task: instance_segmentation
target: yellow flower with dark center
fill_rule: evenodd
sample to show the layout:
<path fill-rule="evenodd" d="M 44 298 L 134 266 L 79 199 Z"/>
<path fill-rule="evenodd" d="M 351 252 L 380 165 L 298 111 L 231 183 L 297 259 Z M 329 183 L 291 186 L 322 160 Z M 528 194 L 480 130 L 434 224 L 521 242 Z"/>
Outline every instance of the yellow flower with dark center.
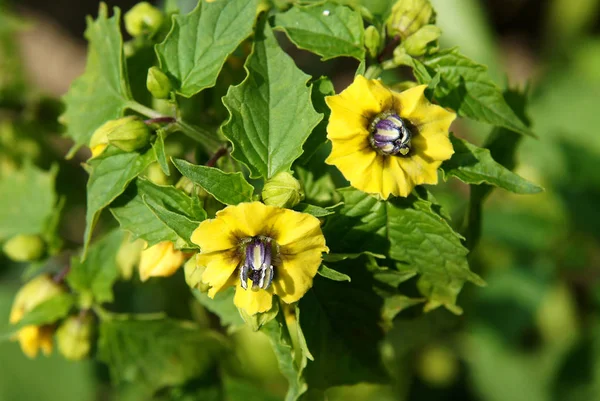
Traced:
<path fill-rule="evenodd" d="M 234 301 L 236 306 L 251 315 L 271 310 L 274 294 L 287 304 L 298 301 L 310 288 L 321 262 L 323 252 L 328 252 L 318 219 L 311 215 L 256 202 L 227 207 L 216 214 L 216 218 L 203 221 L 193 234 L 190 240 L 200 246 L 201 251 L 197 256 L 197 265 L 203 269 L 202 282 L 209 285 L 208 296 L 212 298 L 220 291 L 230 286 L 236 286 Z"/>
<path fill-rule="evenodd" d="M 168 241 L 164 241 L 157 244 L 142 251 L 140 256 L 139 271 L 141 281 L 145 281 L 151 277 L 167 277 L 173 275 L 184 262 L 186 258 L 185 254 L 179 250 L 175 250 L 172 242 Z"/>
<path fill-rule="evenodd" d="M 16 324 L 29 312 L 37 306 L 64 291 L 60 285 L 54 282 L 49 275 L 40 275 L 33 279 L 22 287 L 18 292 L 12 307 L 9 319 L 11 324 Z M 19 330 L 16 337 L 20 344 L 22 350 L 28 357 L 32 358 L 36 357 L 40 348 L 46 356 L 51 353 L 53 346 L 53 339 L 54 327 L 49 325 L 43 326 L 27 325 Z"/>
<path fill-rule="evenodd" d="M 449 159 L 454 152 L 449 137 L 449 128 L 456 115 L 428 101 L 424 95 L 425 85 L 420 85 L 399 93 L 386 88 L 380 81 L 367 79 L 359 74 L 350 86 L 338 95 L 326 97 L 326 101 L 331 111 L 327 132 L 332 144 L 332 151 L 326 162 L 337 167 L 354 187 L 368 193 L 378 194 L 385 200 L 391 195 L 407 197 L 416 185 L 427 184 L 436 184 L 438 180 L 437 170 L 443 161 Z"/>

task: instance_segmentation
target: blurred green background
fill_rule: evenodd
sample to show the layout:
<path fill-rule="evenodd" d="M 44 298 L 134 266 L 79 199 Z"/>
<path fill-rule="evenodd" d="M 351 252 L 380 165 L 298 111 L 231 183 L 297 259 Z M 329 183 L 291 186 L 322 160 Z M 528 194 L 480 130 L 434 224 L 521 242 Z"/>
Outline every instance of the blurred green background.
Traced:
<path fill-rule="evenodd" d="M 530 96 L 528 115 L 539 139 L 525 138 L 519 151 L 517 172 L 547 189 L 541 196 L 517 196 L 496 189 L 484 207 L 482 240 L 471 256 L 471 267 L 489 283 L 487 288 L 466 287 L 458 301 L 466 312 L 458 318 L 441 309 L 425 315 L 411 309 L 399 315 L 382 349 L 395 382 L 390 386 L 362 385 L 328 391 L 328 400 L 405 400 L 560 401 L 600 399 L 600 130 L 600 0 L 432 0 L 437 9 L 443 47 L 459 46 L 466 55 L 488 66 L 497 84 L 526 90 Z M 96 15 L 98 1 L 52 1 L 18 0 L 9 5 L 25 24 L 0 15 L 0 40 L 4 42 L 0 56 L 0 72 L 16 70 L 35 93 L 58 97 L 66 91 L 69 84 L 82 70 L 85 60 L 85 43 L 82 38 L 86 14 Z M 15 342 L 0 342 L 0 401 L 75 401 L 129 399 L 127 393 L 115 394 L 108 389 L 106 369 L 91 362 L 69 363 L 55 353 L 49 358 L 26 359 Z M 239 359 L 257 382 L 267 385 L 277 399 L 286 388 L 267 342 L 246 330 L 233 335 Z M 76 159 L 62 163 L 71 187 L 67 203 L 65 225 L 61 231 L 68 242 L 80 243 L 85 177 Z M 5 331 L 12 299 L 19 286 L 22 267 L 0 258 L 0 330 Z M 453 181 L 445 186 L 441 200 L 460 213 L 469 197 L 467 187 Z M 489 132 L 489 126 L 459 123 L 454 131 L 480 144 Z M 50 142 L 50 149 L 59 156 L 69 147 L 60 141 Z M 32 130 L 32 137 L 58 128 L 53 124 Z M 23 24 L 11 38 L 4 34 L 11 23 Z M 126 10 L 136 3 L 129 0 L 108 2 Z"/>

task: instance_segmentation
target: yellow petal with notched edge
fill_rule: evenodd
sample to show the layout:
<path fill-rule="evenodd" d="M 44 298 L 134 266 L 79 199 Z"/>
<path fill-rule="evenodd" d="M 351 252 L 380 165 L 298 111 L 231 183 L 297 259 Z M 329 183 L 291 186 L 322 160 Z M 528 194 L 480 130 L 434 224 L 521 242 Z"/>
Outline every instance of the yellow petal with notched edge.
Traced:
<path fill-rule="evenodd" d="M 217 252 L 205 254 L 206 253 L 201 253 L 196 256 L 196 264 L 205 268 L 202 274 L 202 282 L 211 286 L 208 292 L 209 297 L 213 298 L 216 293 L 228 286 L 228 282 L 231 276 L 234 276 L 236 269 L 240 263 L 240 257 L 235 249 L 231 250 Z"/>
<path fill-rule="evenodd" d="M 322 249 L 315 248 L 298 254 L 290 255 L 281 255 L 282 262 L 277 271 L 278 279 L 273 282 L 274 291 L 284 302 L 289 303 L 296 302 L 312 287 L 313 279 L 316 274 L 321 262 L 321 257 Z"/>
<path fill-rule="evenodd" d="M 430 161 L 424 160 L 420 155 L 413 155 L 413 156 L 405 158 L 399 161 L 400 166 L 415 185 L 428 184 L 437 184 L 438 180 L 437 169 L 441 165 L 441 161 Z"/>
<path fill-rule="evenodd" d="M 253 291 L 250 287 L 246 290 L 241 287 L 241 285 L 237 285 L 234 297 L 234 303 L 237 307 L 245 310 L 247 314 L 253 315 L 257 313 L 265 312 L 271 309 L 273 300 L 272 290 L 270 289 L 265 290 L 261 289 Z"/>
<path fill-rule="evenodd" d="M 320 226 L 320 221 L 315 217 L 311 215 L 286 209 L 282 209 L 282 213 L 279 213 L 276 220 L 272 220 L 277 230 L 277 234 L 272 238 L 281 246 L 289 245 L 288 244 L 310 238 L 316 235 L 323 240 L 324 245 L 324 238 L 321 233 Z"/>
<path fill-rule="evenodd" d="M 420 108 L 426 106 L 426 102 L 428 102 L 424 95 L 424 92 L 428 85 L 419 85 L 401 92 L 393 92 L 395 111 L 403 118 L 408 118 L 413 115 L 414 112 Z"/>

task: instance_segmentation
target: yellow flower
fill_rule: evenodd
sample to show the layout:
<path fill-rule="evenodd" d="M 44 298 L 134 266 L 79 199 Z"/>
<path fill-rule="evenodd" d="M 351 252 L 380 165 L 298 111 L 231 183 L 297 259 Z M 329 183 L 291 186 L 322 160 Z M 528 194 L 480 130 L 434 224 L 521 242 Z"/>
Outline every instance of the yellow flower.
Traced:
<path fill-rule="evenodd" d="M 11 324 L 16 324 L 29 312 L 37 306 L 47 300 L 63 292 L 62 287 L 53 281 L 49 275 L 40 275 L 35 278 L 23 286 L 18 292 L 12 307 L 9 319 Z M 42 326 L 28 325 L 19 330 L 16 337 L 19 342 L 23 352 L 30 358 L 34 358 L 37 354 L 40 347 L 47 356 L 51 352 L 53 343 L 52 338 L 54 330 L 53 326 Z"/>
<path fill-rule="evenodd" d="M 332 112 L 327 129 L 328 137 L 332 142 L 332 151 L 326 162 L 337 167 L 353 186 L 367 193 L 378 194 L 385 200 L 391 195 L 407 197 L 416 185 L 427 184 L 434 184 L 438 182 L 437 170 L 443 161 L 449 159 L 454 152 L 448 136 L 449 126 L 455 118 L 455 114 L 429 102 L 424 95 L 425 85 L 416 86 L 401 93 L 395 92 L 387 88 L 378 80 L 370 80 L 358 75 L 352 84 L 338 95 L 326 97 L 326 101 Z"/>
<path fill-rule="evenodd" d="M 237 307 L 252 315 L 270 310 L 273 302 L 272 298 L 274 294 L 287 304 L 298 301 L 310 288 L 321 262 L 323 252 L 328 252 L 318 219 L 310 215 L 256 202 L 251 202 L 228 207 L 218 212 L 215 219 L 203 221 L 193 234 L 190 240 L 200 246 L 201 251 L 197 256 L 197 265 L 204 268 L 202 275 L 202 281 L 210 286 L 208 294 L 212 299 L 216 293 L 232 285 L 236 286 L 234 302 Z"/>
<path fill-rule="evenodd" d="M 185 260 L 185 254 L 181 251 L 175 250 L 172 242 L 168 241 L 164 241 L 146 249 L 141 252 L 139 268 L 140 277 L 141 281 L 145 281 L 151 277 L 165 277 L 173 275 Z"/>

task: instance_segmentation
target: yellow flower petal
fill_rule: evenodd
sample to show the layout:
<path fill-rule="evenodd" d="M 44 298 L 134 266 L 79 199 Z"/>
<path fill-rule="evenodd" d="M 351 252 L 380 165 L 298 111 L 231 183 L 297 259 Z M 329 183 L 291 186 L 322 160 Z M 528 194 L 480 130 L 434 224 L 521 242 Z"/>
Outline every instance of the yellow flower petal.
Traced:
<path fill-rule="evenodd" d="M 280 246 L 284 246 L 294 242 L 312 238 L 316 235 L 322 239 L 324 245 L 324 238 L 321 233 L 319 219 L 309 214 L 297 212 L 287 209 L 282 209 L 282 212 L 278 214 L 277 218 L 274 222 L 276 229 L 273 238 Z"/>
<path fill-rule="evenodd" d="M 53 332 L 51 328 L 34 326 L 33 324 L 22 328 L 18 331 L 17 336 L 21 349 L 26 356 L 32 359 L 36 357 L 41 347 L 45 355 L 47 355 L 52 351 L 53 343 L 52 336 Z"/>
<path fill-rule="evenodd" d="M 271 289 L 254 291 L 249 288 L 246 290 L 241 287 L 241 285 L 237 285 L 234 297 L 234 303 L 237 307 L 245 310 L 248 314 L 252 315 L 268 311 L 272 308 L 273 296 Z"/>
<path fill-rule="evenodd" d="M 441 161 L 424 160 L 420 155 L 414 155 L 400 160 L 399 159 L 399 164 L 406 174 L 415 185 L 428 184 L 437 184 L 438 180 L 437 169 L 441 165 Z"/>
<path fill-rule="evenodd" d="M 215 219 L 204 220 L 192 234 L 191 241 L 199 246 L 202 252 L 208 253 L 226 250 L 236 247 L 239 241 L 239 240 L 226 222 L 222 219 L 215 218 Z M 215 233 L 219 233 L 219 235 L 215 235 Z"/>
<path fill-rule="evenodd" d="M 414 137 L 412 141 L 414 148 L 419 154 L 423 154 L 433 160 L 442 161 L 450 159 L 454 152 L 451 142 L 447 134 L 439 133 L 430 136 L 426 138 L 419 135 Z"/>
<path fill-rule="evenodd" d="M 208 292 L 209 297 L 213 298 L 215 294 L 231 284 L 230 278 L 238 279 L 234 272 L 240 263 L 240 255 L 237 254 L 237 250 L 231 250 L 205 254 L 204 252 L 197 255 L 196 260 L 197 266 L 206 268 L 202 274 L 202 282 L 211 286 Z"/>
<path fill-rule="evenodd" d="M 426 106 L 428 102 L 424 95 L 424 92 L 428 85 L 419 85 L 401 92 L 393 92 L 394 103 L 395 109 L 401 117 L 408 118 L 414 114 L 418 108 Z"/>
<path fill-rule="evenodd" d="M 183 263 L 185 259 L 184 253 L 178 250 L 175 250 L 172 242 L 168 241 L 164 241 L 142 251 L 140 257 L 139 271 L 141 281 L 145 281 L 151 277 L 166 277 L 174 274 Z"/>
<path fill-rule="evenodd" d="M 313 280 L 321 263 L 321 257 L 322 249 L 316 248 L 298 254 L 290 255 L 281 255 L 282 261 L 277 270 L 277 278 L 273 283 L 274 292 L 286 303 L 290 303 L 298 301 L 312 286 Z"/>

